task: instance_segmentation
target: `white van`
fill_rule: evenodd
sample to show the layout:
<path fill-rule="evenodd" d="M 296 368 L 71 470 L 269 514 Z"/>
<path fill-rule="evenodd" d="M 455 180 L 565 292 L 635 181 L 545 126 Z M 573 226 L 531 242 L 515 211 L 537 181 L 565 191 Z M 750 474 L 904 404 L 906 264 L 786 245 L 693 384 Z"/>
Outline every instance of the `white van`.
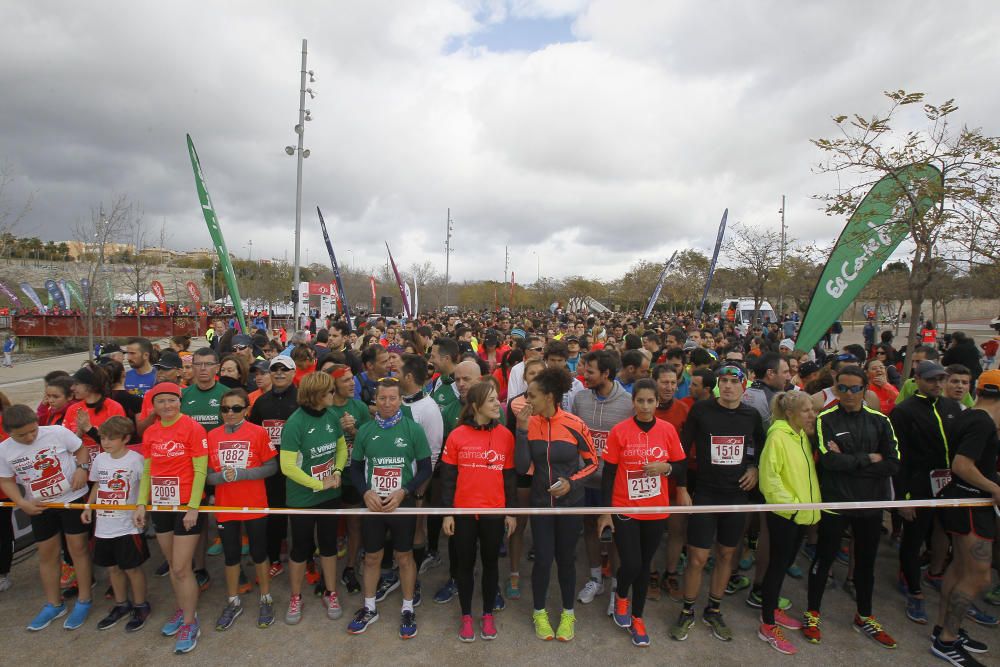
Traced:
<path fill-rule="evenodd" d="M 721 307 L 721 317 L 723 322 L 727 321 L 730 310 L 735 310 L 734 322 L 737 330 L 741 335 L 745 335 L 751 323 L 754 310 L 754 299 L 750 297 L 728 297 L 723 299 Z M 758 311 L 757 323 L 774 322 L 778 321 L 772 306 L 766 300 L 761 302 Z"/>

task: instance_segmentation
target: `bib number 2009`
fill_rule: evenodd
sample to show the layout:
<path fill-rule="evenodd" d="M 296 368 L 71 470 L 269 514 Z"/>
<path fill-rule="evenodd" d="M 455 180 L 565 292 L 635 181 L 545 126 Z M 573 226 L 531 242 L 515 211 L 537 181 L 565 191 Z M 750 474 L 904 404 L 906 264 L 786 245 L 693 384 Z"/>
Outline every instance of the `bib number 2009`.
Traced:
<path fill-rule="evenodd" d="M 179 481 L 179 477 L 152 477 L 151 482 L 151 493 L 152 503 L 156 505 L 180 505 Z"/>

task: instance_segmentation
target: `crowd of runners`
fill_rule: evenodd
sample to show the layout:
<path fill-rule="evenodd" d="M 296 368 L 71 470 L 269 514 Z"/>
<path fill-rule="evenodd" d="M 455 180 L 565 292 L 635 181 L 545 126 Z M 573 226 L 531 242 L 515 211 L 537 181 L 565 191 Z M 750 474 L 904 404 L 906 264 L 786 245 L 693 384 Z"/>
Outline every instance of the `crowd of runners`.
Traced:
<path fill-rule="evenodd" d="M 400 592 L 399 638 L 418 636 L 417 609 L 425 595 L 441 605 L 458 598 L 455 625 L 461 642 L 499 637 L 494 615 L 511 600 L 529 596 L 537 639 L 570 642 L 576 634 L 575 604 L 599 604 L 636 647 L 650 646 L 645 601 L 665 596 L 678 604 L 666 635 L 683 642 L 700 620 L 720 642 L 734 639 L 722 603 L 738 595 L 761 613 L 757 637 L 785 655 L 823 640 L 823 624 L 849 624 L 875 648 L 896 649 L 896 641 L 875 615 L 875 606 L 903 605 L 909 621 L 928 626 L 931 653 L 955 665 L 974 665 L 987 646 L 965 631 L 968 623 L 997 624 L 981 603 L 1000 604 L 1000 586 L 991 587 L 998 519 L 993 506 L 883 510 L 879 504 L 894 499 L 970 498 L 1000 504 L 997 469 L 1000 371 L 957 363 L 931 340 L 909 352 L 913 376 L 906 378 L 893 342 L 795 352 L 793 320 L 753 327 L 742 336 L 724 317 L 609 315 L 472 313 L 425 315 L 403 325 L 382 319 L 293 332 L 285 342 L 261 327 L 244 334 L 216 321 L 206 348 L 178 336 L 161 349 L 142 337 L 104 347 L 96 361 L 47 375 L 38 405 L 3 404 L 0 495 L 30 517 L 44 602 L 27 629 L 39 632 L 60 618 L 65 629 L 143 629 L 154 605 L 174 610 L 160 630 L 181 654 L 195 648 L 209 612 L 216 631 L 227 631 L 248 610 L 260 629 L 318 612 L 339 620 L 351 599 L 345 632 L 360 635 L 380 619 L 390 595 Z M 679 514 L 647 507 L 816 503 L 868 502 L 868 509 L 699 512 Z M 857 602 L 853 619 L 824 616 L 822 603 L 836 559 L 849 565 L 845 589 Z M 11 508 L 0 509 L 0 594 L 11 587 Z M 808 595 L 795 614 L 781 590 L 785 577 L 808 578 Z M 898 549 L 898 580 L 875 580 L 876 555 Z M 173 598 L 149 600 L 146 575 L 169 576 Z M 211 556 L 223 557 L 225 579 L 213 588 L 204 563 Z M 294 515 L 200 510 L 204 508 L 292 508 Z M 44 509 L 42 503 L 96 503 L 97 509 Z M 613 515 L 566 513 L 573 507 L 614 507 Z M 285 575 L 288 599 L 276 599 L 271 584 Z M 94 613 L 95 592 L 109 598 L 105 615 Z M 924 602 L 928 586 L 941 591 L 937 609 Z M 109 586 L 94 587 L 95 567 L 102 568 Z M 177 512 L 146 511 L 148 504 L 183 507 Z M 491 509 L 500 513 L 449 513 L 440 509 Z M 442 566 L 434 591 L 420 585 Z M 554 564 L 559 599 L 548 599 Z M 367 508 L 365 515 L 338 515 L 341 508 Z M 805 572 L 794 562 L 801 550 L 810 562 Z M 436 508 L 424 516 L 400 508 Z M 147 533 L 159 545 L 152 562 Z M 106 509 L 110 505 L 139 505 L 137 510 Z M 550 510 L 525 516 L 517 508 Z"/>

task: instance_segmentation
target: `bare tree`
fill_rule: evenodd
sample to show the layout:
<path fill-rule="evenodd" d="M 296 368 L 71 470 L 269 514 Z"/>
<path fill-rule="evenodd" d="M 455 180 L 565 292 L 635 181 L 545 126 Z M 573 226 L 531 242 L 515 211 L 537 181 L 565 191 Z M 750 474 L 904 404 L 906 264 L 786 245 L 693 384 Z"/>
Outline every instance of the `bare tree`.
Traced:
<path fill-rule="evenodd" d="M 16 179 L 16 172 L 10 163 L 5 162 L 0 168 L 0 257 L 6 256 L 9 252 L 12 245 L 16 240 L 12 232 L 30 211 L 33 203 L 34 193 L 28 194 L 23 203 L 15 205 L 11 202 L 10 187 Z"/>
<path fill-rule="evenodd" d="M 765 228 L 737 223 L 732 232 L 724 243 L 724 250 L 741 282 L 754 298 L 753 322 L 757 319 L 761 304 L 764 300 L 768 281 L 772 274 L 780 265 L 782 242 L 780 233 Z"/>

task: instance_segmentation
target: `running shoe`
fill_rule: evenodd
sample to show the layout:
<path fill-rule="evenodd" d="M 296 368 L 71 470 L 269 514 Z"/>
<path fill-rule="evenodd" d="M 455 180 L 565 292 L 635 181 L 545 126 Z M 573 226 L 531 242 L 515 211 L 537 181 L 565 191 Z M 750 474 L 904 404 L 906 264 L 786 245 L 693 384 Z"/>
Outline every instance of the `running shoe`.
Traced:
<path fill-rule="evenodd" d="M 789 630 L 801 630 L 803 626 L 802 622 L 789 616 L 785 611 L 778 609 L 774 610 L 774 616 L 775 624 Z"/>
<path fill-rule="evenodd" d="M 690 629 L 695 625 L 695 617 L 693 612 L 682 610 L 675 624 L 669 629 L 669 633 L 672 639 L 679 641 L 683 641 L 687 639 Z"/>
<path fill-rule="evenodd" d="M 105 599 L 108 600 L 113 600 L 114 598 L 114 594 L 113 587 L 109 585 L 104 594 Z"/>
<path fill-rule="evenodd" d="M 242 537 L 241 546 L 241 555 L 245 557 L 245 556 L 249 555 L 249 543 L 248 536 L 244 534 Z"/>
<path fill-rule="evenodd" d="M 923 574 L 923 581 L 935 589 L 936 591 L 940 592 L 941 590 L 943 579 L 943 573 L 935 575 L 931 573 L 929 569 Z"/>
<path fill-rule="evenodd" d="M 508 599 L 515 600 L 520 599 L 521 593 L 519 583 L 519 577 L 512 577 L 509 578 L 506 588 L 506 595 Z"/>
<path fill-rule="evenodd" d="M 647 600 L 653 601 L 657 601 L 661 598 L 660 581 L 659 573 L 654 572 L 651 573 L 647 592 Z"/>
<path fill-rule="evenodd" d="M 250 593 L 253 589 L 253 585 L 249 581 L 241 567 L 238 582 L 238 594 L 245 594 Z"/>
<path fill-rule="evenodd" d="M 195 623 L 182 625 L 177 633 L 174 647 L 175 653 L 181 654 L 190 652 L 196 647 L 200 633 L 200 626 L 196 618 Z"/>
<path fill-rule="evenodd" d="M 575 637 L 575 626 L 576 618 L 575 613 L 571 611 L 563 610 L 560 616 L 560 620 L 556 632 L 556 640 L 563 642 L 569 642 Z"/>
<path fill-rule="evenodd" d="M 631 619 L 629 629 L 633 645 L 640 647 L 648 647 L 650 643 L 649 635 L 646 630 L 642 619 L 633 616 Z"/>
<path fill-rule="evenodd" d="M 463 615 L 460 622 L 459 639 L 463 642 L 474 642 L 476 635 L 473 620 L 471 615 Z"/>
<path fill-rule="evenodd" d="M 399 637 L 404 640 L 410 639 L 416 636 L 418 632 L 415 617 L 415 612 L 408 610 L 401 612 L 401 618 L 399 630 Z"/>
<path fill-rule="evenodd" d="M 270 599 L 264 599 L 262 598 L 259 603 L 257 622 L 257 627 L 262 629 L 271 626 L 274 622 L 275 618 L 273 601 Z"/>
<path fill-rule="evenodd" d="M 58 606 L 55 606 L 47 603 L 35 618 L 31 622 L 26 628 L 30 631 L 39 631 L 49 626 L 55 620 L 67 614 L 67 608 L 65 603 Z"/>
<path fill-rule="evenodd" d="M 786 570 L 787 575 L 795 579 L 802 579 L 804 575 L 803 569 L 793 562 Z"/>
<path fill-rule="evenodd" d="M 327 616 L 330 620 L 336 620 L 342 617 L 343 611 L 336 592 L 333 591 L 323 594 L 323 603 L 326 610 Z"/>
<path fill-rule="evenodd" d="M 112 628 L 124 618 L 130 615 L 132 611 L 131 603 L 125 602 L 126 603 L 114 605 L 106 616 L 99 621 L 97 625 L 97 630 L 106 630 Z"/>
<path fill-rule="evenodd" d="M 426 556 L 420 565 L 418 573 L 423 574 L 432 569 L 438 567 L 442 564 L 442 560 L 436 551 L 428 551 Z"/>
<path fill-rule="evenodd" d="M 390 575 L 380 575 L 375 597 L 377 602 L 382 602 L 390 593 L 399 588 L 400 584 L 400 578 L 394 570 Z"/>
<path fill-rule="evenodd" d="M 985 643 L 971 638 L 967 632 L 963 628 L 959 628 L 957 639 L 955 643 L 962 644 L 966 651 L 973 653 L 984 653 L 988 651 L 988 647 Z M 932 630 L 932 640 L 938 640 L 941 630 L 941 626 L 935 626 Z"/>
<path fill-rule="evenodd" d="M 679 574 L 673 573 L 667 573 L 664 577 L 662 587 L 667 593 L 669 598 L 673 601 L 678 603 L 683 601 L 683 593 L 681 589 Z"/>
<path fill-rule="evenodd" d="M 847 545 L 843 545 L 835 554 L 835 562 L 844 565 L 849 565 L 850 555 L 849 548 Z"/>
<path fill-rule="evenodd" d="M 872 616 L 864 618 L 855 614 L 853 626 L 856 631 L 867 636 L 880 645 L 888 649 L 893 649 L 897 647 L 897 643 L 889 634 L 885 632 L 880 623 Z"/>
<path fill-rule="evenodd" d="M 183 624 L 184 617 L 182 609 L 176 609 L 173 615 L 164 625 L 161 629 L 161 634 L 168 637 L 175 636 Z"/>
<path fill-rule="evenodd" d="M 66 589 L 78 586 L 77 585 L 77 580 L 75 568 L 64 562 L 61 564 L 60 577 L 60 581 L 59 583 L 60 589 Z"/>
<path fill-rule="evenodd" d="M 933 655 L 958 667 L 983 667 L 983 664 L 971 656 L 965 646 L 959 641 L 952 642 L 951 644 L 946 644 L 936 639 L 932 643 L 930 651 Z"/>
<path fill-rule="evenodd" d="M 210 585 L 211 579 L 209 573 L 204 569 L 193 570 L 196 582 L 200 591 L 203 592 L 207 591 Z M 197 640 L 195 639 L 195 644 Z"/>
<path fill-rule="evenodd" d="M 308 558 L 306 565 L 305 579 L 309 585 L 316 585 L 320 580 L 321 574 L 316 567 L 315 560 L 312 558 Z"/>
<path fill-rule="evenodd" d="M 348 567 L 343 570 L 341 577 L 341 581 L 348 593 L 352 595 L 355 594 L 360 593 L 361 589 L 360 583 L 356 575 L 355 569 L 352 567 Z"/>
<path fill-rule="evenodd" d="M 302 598 L 301 594 L 296 594 L 294 595 L 290 595 L 288 607 L 285 619 L 286 624 L 293 625 L 297 624 L 301 621 L 302 615 Z"/>
<path fill-rule="evenodd" d="M 588 604 L 592 603 L 596 596 L 603 594 L 604 590 L 604 587 L 603 583 L 593 578 L 590 578 L 578 594 L 578 600 L 584 604 Z"/>
<path fill-rule="evenodd" d="M 73 609 L 63 624 L 64 629 L 69 630 L 75 630 L 82 626 L 86 621 L 93 606 L 93 601 L 82 602 L 78 600 L 74 605 Z"/>
<path fill-rule="evenodd" d="M 127 633 L 136 632 L 144 627 L 151 612 L 151 607 L 148 602 L 138 605 L 132 605 L 131 616 L 125 627 Z"/>
<path fill-rule="evenodd" d="M 746 599 L 746 604 L 751 607 L 756 609 L 760 609 L 763 603 L 762 596 L 758 593 L 752 590 L 751 591 Z M 778 610 L 787 611 L 791 606 L 791 601 L 787 598 L 779 596 L 778 605 Z"/>
<path fill-rule="evenodd" d="M 707 611 L 703 613 L 702 619 L 705 624 L 711 628 L 714 636 L 721 641 L 732 641 L 732 631 L 725 622 L 723 617 L 720 611 Z"/>
<path fill-rule="evenodd" d="M 1000 619 L 983 611 L 979 607 L 972 603 L 967 611 L 966 615 L 976 623 L 988 627 L 993 627 L 1000 624 Z"/>
<path fill-rule="evenodd" d="M 614 603 L 614 610 L 612 614 L 613 620 L 618 627 L 626 629 L 630 627 L 631 617 L 630 607 L 628 598 L 619 597 L 616 593 L 613 597 Z"/>
<path fill-rule="evenodd" d="M 821 643 L 820 619 L 820 615 L 818 611 L 808 611 L 803 614 L 803 623 L 802 632 L 808 643 L 817 644 Z"/>
<path fill-rule="evenodd" d="M 496 628 L 494 617 L 492 614 L 484 614 L 481 623 L 480 635 L 483 640 L 493 640 L 498 636 L 498 632 Z"/>
<path fill-rule="evenodd" d="M 989 591 L 984 594 L 984 599 L 990 604 L 996 606 L 1000 606 L 1000 583 L 998 583 Z M 4 590 L 1 587 L 0 590 Z"/>
<path fill-rule="evenodd" d="M 216 537 L 212 544 L 206 549 L 206 554 L 210 556 L 217 556 L 222 555 L 223 551 L 223 547 L 221 542 L 221 538 Z"/>
<path fill-rule="evenodd" d="M 738 569 L 742 571 L 746 571 L 751 569 L 754 565 L 756 559 L 755 556 L 755 551 L 751 550 L 748 550 L 743 558 L 741 558 L 738 564 Z"/>
<path fill-rule="evenodd" d="M 780 653 L 788 655 L 793 655 L 798 652 L 797 648 L 785 637 L 782 628 L 776 624 L 774 625 L 760 624 L 758 631 L 758 637 L 769 644 L 773 648 Z"/>
<path fill-rule="evenodd" d="M 422 600 L 422 590 L 421 583 L 418 579 L 415 583 L 414 591 L 413 606 L 418 608 L 421 604 Z"/>
<path fill-rule="evenodd" d="M 444 604 L 449 602 L 456 597 L 458 592 L 456 583 L 454 579 L 449 578 L 445 584 L 434 594 L 434 601 L 440 604 Z"/>
<path fill-rule="evenodd" d="M 905 613 L 907 618 L 912 621 L 919 624 L 928 624 L 928 616 L 925 607 L 923 598 L 919 598 L 908 596 L 905 609 Z"/>
<path fill-rule="evenodd" d="M 728 595 L 732 595 L 751 586 L 751 581 L 747 576 L 735 574 L 730 577 L 726 587 L 725 592 Z"/>
<path fill-rule="evenodd" d="M 158 566 L 154 572 L 154 576 L 159 577 L 164 577 L 168 575 L 170 569 L 169 562 L 165 560 Z"/>
<path fill-rule="evenodd" d="M 347 627 L 347 631 L 351 634 L 360 634 L 366 631 L 370 625 L 379 620 L 379 613 L 375 610 L 371 610 L 366 607 L 363 607 L 356 612 L 354 617 Z"/>
<path fill-rule="evenodd" d="M 216 631 L 225 631 L 232 627 L 236 620 L 243 612 L 242 605 L 237 602 L 230 601 L 223 610 L 218 619 L 215 627 Z"/>
<path fill-rule="evenodd" d="M 272 579 L 281 574 L 284 573 L 285 569 L 284 565 L 279 561 L 271 563 L 269 570 L 269 575 Z"/>
<path fill-rule="evenodd" d="M 534 610 L 532 615 L 535 633 L 536 637 L 544 641 L 551 641 L 555 636 L 548 617 L 547 611 L 543 610 Z"/>
<path fill-rule="evenodd" d="M 0 576 L 0 593 L 5 592 L 11 588 L 13 584 L 12 580 L 9 576 L 3 575 L 5 576 Z"/>
<path fill-rule="evenodd" d="M 498 612 L 503 611 L 506 607 L 506 602 L 501 594 L 498 590 L 494 603 L 494 612 Z"/>

